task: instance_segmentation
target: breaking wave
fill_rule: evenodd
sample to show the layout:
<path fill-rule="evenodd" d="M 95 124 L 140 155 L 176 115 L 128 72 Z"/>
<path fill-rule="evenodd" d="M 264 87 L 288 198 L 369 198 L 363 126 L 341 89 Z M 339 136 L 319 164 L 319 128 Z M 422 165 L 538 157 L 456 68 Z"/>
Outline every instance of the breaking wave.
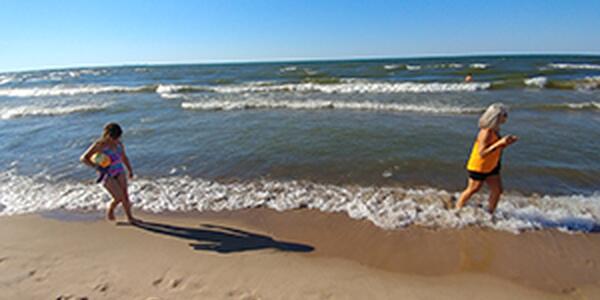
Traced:
<path fill-rule="evenodd" d="M 236 93 L 256 93 L 279 92 L 318 92 L 330 94 L 363 93 L 425 93 L 448 92 L 470 92 L 488 89 L 492 85 L 489 83 L 449 83 L 433 82 L 429 83 L 411 82 L 388 82 L 346 81 L 341 83 L 324 84 L 316 83 L 263 84 L 226 85 L 220 86 L 201 86 L 179 85 L 160 85 L 157 89 L 158 94 L 189 92 L 210 92 L 227 94 Z"/>
<path fill-rule="evenodd" d="M 540 88 L 544 88 L 546 85 L 548 81 L 549 80 L 545 77 L 541 76 L 540 77 L 536 77 L 525 79 L 524 78 L 524 83 L 528 86 L 530 86 Z"/>
<path fill-rule="evenodd" d="M 551 110 L 600 110 L 600 102 L 596 102 L 592 101 L 591 102 L 571 103 L 548 104 L 542 105 L 541 107 L 542 109 Z"/>
<path fill-rule="evenodd" d="M 594 70 L 600 70 L 600 65 L 592 64 L 584 64 L 564 63 L 552 63 L 547 66 L 554 69 L 575 69 Z"/>
<path fill-rule="evenodd" d="M 600 219 L 600 195 L 582 196 L 535 196 L 505 195 L 500 202 L 494 218 L 483 209 L 476 206 L 468 206 L 459 211 L 445 208 L 449 200 L 459 194 L 432 188 L 419 189 L 392 187 L 326 185 L 301 181 L 282 182 L 265 180 L 224 184 L 197 178 L 175 177 L 143 178 L 130 182 L 130 198 L 135 208 L 154 213 L 167 212 L 222 211 L 264 207 L 280 211 L 304 208 L 328 212 L 342 212 L 355 219 L 365 219 L 384 229 L 397 229 L 412 225 L 434 228 L 461 228 L 469 226 L 477 226 L 517 233 L 521 231 L 553 228 L 568 232 L 588 232 L 597 230 Z M 100 185 L 92 185 L 79 182 L 50 182 L 44 179 L 35 179 L 3 171 L 0 175 L 0 215 L 12 215 L 60 209 L 75 210 L 104 210 L 109 199 L 108 194 L 101 189 Z M 484 199 L 485 195 L 475 195 L 472 203 Z"/>
<path fill-rule="evenodd" d="M 198 102 L 182 102 L 180 106 L 184 109 L 197 110 L 240 110 L 263 109 L 284 109 L 307 110 L 341 109 L 346 110 L 383 111 L 402 112 L 416 112 L 438 114 L 465 114 L 478 113 L 482 112 L 485 108 L 466 107 L 438 105 L 416 104 L 388 103 L 366 101 L 360 102 L 313 100 L 299 101 L 287 100 L 251 99 L 253 100 L 238 100 L 234 101 L 222 100 L 214 100 Z"/>
<path fill-rule="evenodd" d="M 84 104 L 65 106 L 59 107 L 39 106 L 31 105 L 14 107 L 4 108 L 0 108 L 0 119 L 4 120 L 17 118 L 31 116 L 46 116 L 63 115 L 75 113 L 101 111 L 107 108 L 111 104 L 107 103 L 102 104 Z"/>
<path fill-rule="evenodd" d="M 131 93 L 154 92 L 157 86 L 152 85 L 140 86 L 136 87 L 120 86 L 66 86 L 58 85 L 51 87 L 26 88 L 0 89 L 0 96 L 15 97 L 33 97 L 56 96 L 71 96 L 83 94 L 122 93 Z"/>

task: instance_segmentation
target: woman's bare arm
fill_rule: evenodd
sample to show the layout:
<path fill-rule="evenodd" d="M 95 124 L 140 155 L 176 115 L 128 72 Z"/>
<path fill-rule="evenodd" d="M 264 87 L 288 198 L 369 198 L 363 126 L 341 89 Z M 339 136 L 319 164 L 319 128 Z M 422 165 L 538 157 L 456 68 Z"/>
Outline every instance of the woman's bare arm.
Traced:
<path fill-rule="evenodd" d="M 506 147 L 518 139 L 514 136 L 506 136 L 501 138 L 494 142 L 492 141 L 494 133 L 492 129 L 481 129 L 478 135 L 478 141 L 480 146 L 479 151 L 479 155 L 483 158 L 487 156 L 494 151 L 500 148 L 501 149 Z"/>

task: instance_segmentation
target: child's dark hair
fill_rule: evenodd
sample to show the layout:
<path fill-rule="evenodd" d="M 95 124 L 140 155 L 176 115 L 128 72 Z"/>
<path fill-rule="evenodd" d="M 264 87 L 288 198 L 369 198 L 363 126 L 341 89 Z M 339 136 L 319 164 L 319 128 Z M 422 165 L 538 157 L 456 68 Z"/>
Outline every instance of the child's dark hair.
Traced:
<path fill-rule="evenodd" d="M 122 130 L 120 126 L 116 123 L 109 123 L 104 126 L 103 131 L 102 137 L 105 138 L 110 137 L 114 139 L 118 139 L 122 134 Z"/>

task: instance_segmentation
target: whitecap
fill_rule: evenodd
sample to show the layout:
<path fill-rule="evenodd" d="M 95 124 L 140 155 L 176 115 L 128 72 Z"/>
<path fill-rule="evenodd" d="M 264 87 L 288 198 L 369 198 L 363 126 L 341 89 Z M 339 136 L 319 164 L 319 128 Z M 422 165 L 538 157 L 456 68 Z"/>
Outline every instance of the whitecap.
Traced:
<path fill-rule="evenodd" d="M 170 93 L 190 91 L 207 91 L 217 93 L 229 94 L 236 93 L 256 93 L 279 92 L 300 92 L 304 93 L 313 92 L 318 92 L 330 94 L 373 93 L 382 93 L 386 94 L 395 93 L 428 93 L 451 92 L 470 92 L 488 89 L 492 85 L 486 82 L 470 83 L 419 82 L 395 82 L 343 81 L 342 83 L 330 84 L 308 83 L 272 84 L 255 84 L 255 83 L 239 85 L 213 86 L 197 86 L 179 85 L 159 86 L 157 93 Z"/>
<path fill-rule="evenodd" d="M 595 70 L 600 70 L 600 65 L 594 64 L 588 64 L 580 63 L 582 64 L 568 63 L 552 63 L 548 65 L 550 68 L 559 69 L 574 69 Z"/>
<path fill-rule="evenodd" d="M 474 64 L 470 64 L 469 67 L 475 69 L 484 69 L 488 68 L 488 64 L 482 63 L 472 63 Z"/>
<path fill-rule="evenodd" d="M 120 93 L 129 93 L 142 92 L 150 89 L 149 86 L 130 87 L 126 86 L 104 86 L 98 85 L 76 86 L 69 86 L 58 85 L 50 87 L 22 88 L 0 89 L 0 96 L 15 97 L 33 97 L 56 96 L 72 96 L 82 94 Z"/>
<path fill-rule="evenodd" d="M 387 103 L 367 101 L 343 101 L 321 100 L 307 100 L 303 101 L 293 100 L 250 99 L 249 99 L 247 100 L 213 100 L 193 102 L 182 102 L 180 106 L 184 109 L 195 110 L 223 110 L 227 111 L 232 110 L 271 109 L 313 110 L 336 109 L 348 110 L 377 111 L 406 112 L 412 112 L 436 114 L 465 114 L 478 113 L 482 112 L 485 108 L 477 107 L 451 106 L 435 104 L 415 104 Z"/>
<path fill-rule="evenodd" d="M 530 86 L 540 88 L 544 88 L 548 81 L 546 77 L 540 76 L 541 77 L 536 77 L 525 79 L 524 78 L 524 83 L 528 86 Z"/>
<path fill-rule="evenodd" d="M 80 104 L 64 106 L 57 106 L 53 107 L 49 106 L 43 106 L 29 105 L 13 107 L 6 107 L 0 108 L 0 119 L 4 120 L 30 116 L 44 116 L 63 115 L 75 113 L 87 112 L 102 111 L 112 104 L 108 103 L 104 103 L 102 104 Z"/>

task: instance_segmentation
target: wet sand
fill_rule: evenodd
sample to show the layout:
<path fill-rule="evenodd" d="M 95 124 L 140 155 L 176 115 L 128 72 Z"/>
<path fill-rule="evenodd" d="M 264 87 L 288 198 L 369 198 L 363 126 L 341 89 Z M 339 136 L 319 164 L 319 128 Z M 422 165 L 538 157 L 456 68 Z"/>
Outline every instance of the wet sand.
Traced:
<path fill-rule="evenodd" d="M 0 288 L 7 299 L 177 299 L 526 299 L 596 299 L 600 294 L 600 234 L 568 234 L 552 230 L 534 231 L 515 234 L 478 228 L 433 230 L 413 226 L 405 229 L 388 231 L 376 227 L 367 221 L 351 219 L 344 214 L 333 214 L 303 209 L 281 212 L 268 209 L 253 209 L 233 212 L 149 215 L 139 214 L 147 222 L 138 226 L 105 222 L 99 213 L 50 213 L 0 218 Z"/>

